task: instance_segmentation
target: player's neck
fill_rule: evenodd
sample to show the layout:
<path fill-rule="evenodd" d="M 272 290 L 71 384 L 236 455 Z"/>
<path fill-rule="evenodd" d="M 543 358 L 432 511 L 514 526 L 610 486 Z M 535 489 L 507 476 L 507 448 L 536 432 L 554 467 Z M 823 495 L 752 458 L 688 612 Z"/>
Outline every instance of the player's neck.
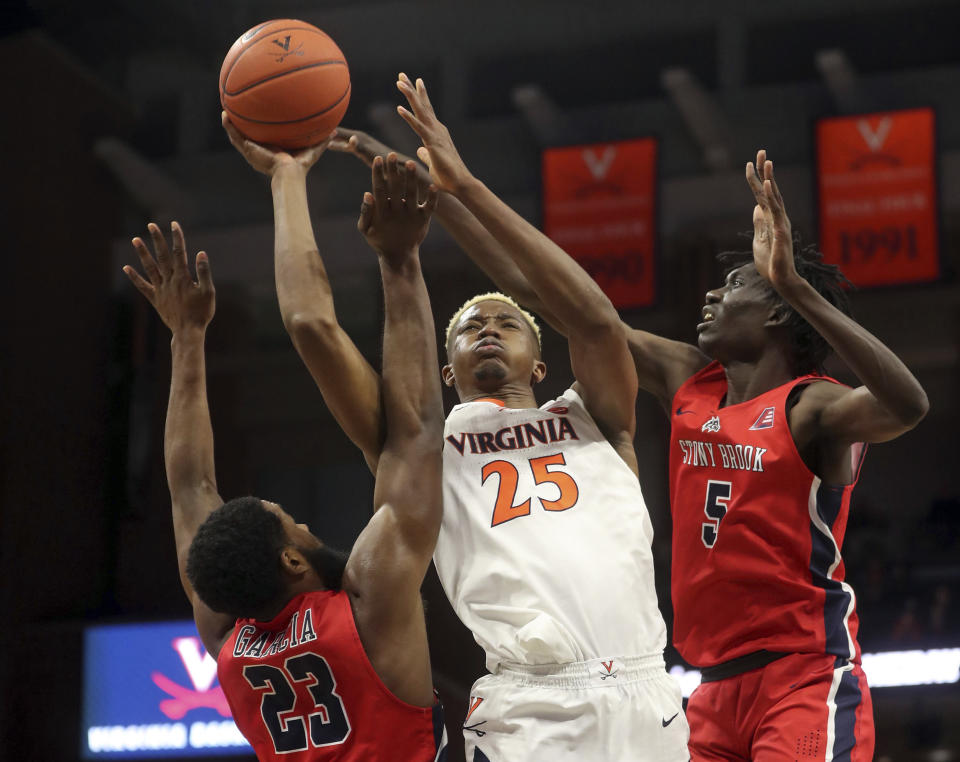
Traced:
<path fill-rule="evenodd" d="M 734 405 L 754 398 L 788 382 L 795 377 L 785 354 L 779 351 L 766 351 L 758 359 L 751 361 L 731 361 L 722 363 L 727 381 L 727 390 L 724 406 Z"/>
<path fill-rule="evenodd" d="M 504 407 L 520 409 L 537 408 L 537 401 L 530 386 L 516 386 L 512 384 L 506 384 L 498 388 L 486 390 L 476 388 L 463 391 L 460 396 L 461 403 L 489 400 L 494 400 L 502 403 Z"/>
<path fill-rule="evenodd" d="M 297 579 L 289 584 L 281 595 L 271 603 L 266 605 L 255 613 L 253 617 L 256 621 L 265 622 L 271 621 L 281 613 L 295 597 L 303 593 L 324 590 L 328 589 L 318 575 L 311 573 Z"/>

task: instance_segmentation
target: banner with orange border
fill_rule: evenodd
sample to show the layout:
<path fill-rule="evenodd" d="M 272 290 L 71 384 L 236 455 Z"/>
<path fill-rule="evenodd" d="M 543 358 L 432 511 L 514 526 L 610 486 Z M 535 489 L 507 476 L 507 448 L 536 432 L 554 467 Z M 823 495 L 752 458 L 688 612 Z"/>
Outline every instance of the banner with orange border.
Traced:
<path fill-rule="evenodd" d="M 820 119 L 816 126 L 817 166 L 820 245 L 826 261 L 839 265 L 847 277 L 859 287 L 930 281 L 940 276 L 935 138 L 935 115 L 931 108 L 916 109 Z"/>
<path fill-rule="evenodd" d="M 640 138 L 625 141 L 545 149 L 542 155 L 543 199 L 543 230 L 550 238 L 577 260 L 598 283 L 618 309 L 630 309 L 652 305 L 656 302 L 655 223 L 655 195 L 657 144 L 656 138 Z"/>

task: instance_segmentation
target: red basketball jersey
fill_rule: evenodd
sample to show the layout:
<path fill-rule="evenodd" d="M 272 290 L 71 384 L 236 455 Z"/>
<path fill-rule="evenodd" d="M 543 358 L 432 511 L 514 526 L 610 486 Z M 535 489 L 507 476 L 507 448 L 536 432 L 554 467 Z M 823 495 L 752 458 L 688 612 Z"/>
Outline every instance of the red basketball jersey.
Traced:
<path fill-rule="evenodd" d="M 443 717 L 440 705 L 425 709 L 401 702 L 382 683 L 367 658 L 357 632 L 349 599 L 345 592 L 317 591 L 296 596 L 271 622 L 240 619 L 218 656 L 218 675 L 238 728 L 252 745 L 259 760 L 283 760 L 287 762 L 408 760 L 412 762 L 434 762 L 443 744 Z"/>
<path fill-rule="evenodd" d="M 760 650 L 794 653 L 829 653 L 859 662 L 854 592 L 844 580 L 844 567 L 840 553 L 847 522 L 850 498 L 865 448 L 861 444 L 851 448 L 853 484 L 827 485 L 809 470 L 798 453 L 788 425 L 786 403 L 793 388 L 814 381 L 837 381 L 821 376 L 803 376 L 745 402 L 723 407 L 727 386 L 723 367 L 714 362 L 683 383 L 673 399 L 670 462 L 671 505 L 673 521 L 672 596 L 674 608 L 674 643 L 685 660 L 699 667 L 711 666 Z"/>

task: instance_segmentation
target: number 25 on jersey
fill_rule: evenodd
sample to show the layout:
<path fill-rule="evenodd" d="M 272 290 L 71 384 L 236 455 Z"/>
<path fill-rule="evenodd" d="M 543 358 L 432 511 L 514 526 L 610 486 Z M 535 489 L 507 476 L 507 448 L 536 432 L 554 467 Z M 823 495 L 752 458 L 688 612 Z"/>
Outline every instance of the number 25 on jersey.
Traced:
<path fill-rule="evenodd" d="M 519 504 L 514 505 L 519 477 L 518 468 L 512 463 L 505 460 L 498 460 L 487 463 L 482 470 L 482 484 L 493 475 L 499 475 L 499 486 L 492 517 L 491 528 L 516 518 L 530 515 L 532 498 L 528 498 Z M 559 497 L 555 500 L 538 498 L 546 511 L 564 511 L 574 506 L 578 500 L 579 492 L 576 482 L 572 476 L 559 468 L 567 464 L 562 453 L 529 459 L 528 464 L 532 472 L 535 484 L 553 483 L 559 490 Z"/>

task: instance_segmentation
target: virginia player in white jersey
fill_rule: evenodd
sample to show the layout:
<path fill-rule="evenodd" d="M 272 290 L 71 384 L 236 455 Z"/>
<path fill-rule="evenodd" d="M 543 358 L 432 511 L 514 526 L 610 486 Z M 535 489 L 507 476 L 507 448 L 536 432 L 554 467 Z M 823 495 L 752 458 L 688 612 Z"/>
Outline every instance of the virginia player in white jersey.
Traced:
<path fill-rule="evenodd" d="M 545 374 L 535 322 L 507 297 L 485 295 L 469 301 L 452 319 L 447 336 L 448 363 L 443 369 L 444 382 L 455 387 L 462 402 L 447 417 L 444 448 L 444 517 L 435 556 L 439 577 L 458 614 L 485 649 L 490 674 L 475 683 L 465 730 L 468 760 L 687 760 L 687 732 L 678 686 L 664 671 L 665 627 L 656 602 L 651 549 L 652 530 L 638 482 L 634 440 L 637 374 L 616 310 L 592 278 L 548 238 L 513 211 L 467 170 L 445 126 L 437 119 L 421 79 L 414 84 L 402 73 L 397 84 L 411 107 L 397 110 L 424 142 L 417 155 L 429 166 L 432 181 L 469 211 L 523 273 L 550 313 L 566 326 L 575 385 L 558 398 L 538 408 L 532 388 Z"/>
<path fill-rule="evenodd" d="M 466 205 L 505 247 L 541 294 L 543 303 L 569 326 L 571 361 L 577 383 L 560 397 L 538 408 L 532 388 L 545 374 L 535 322 L 504 295 L 486 295 L 468 302 L 451 321 L 443 380 L 458 389 L 461 401 L 447 418 L 444 448 L 444 519 L 435 559 L 442 583 L 455 609 L 485 649 L 490 673 L 476 682 L 465 727 L 467 758 L 470 762 L 687 760 L 687 729 L 678 686 L 665 672 L 662 656 L 666 636 L 654 589 L 650 523 L 639 487 L 633 441 L 637 376 L 615 309 L 582 269 L 468 175 L 442 126 L 435 118 L 422 86 L 415 90 L 405 76 L 399 84 L 414 112 L 404 112 L 423 139 L 445 203 Z M 338 422 L 375 470 L 383 440 L 379 378 L 337 322 L 329 285 L 310 226 L 304 172 L 293 178 L 271 175 L 276 224 L 275 267 L 279 303 L 285 326 Z M 256 166 L 266 150 L 232 134 L 236 147 Z M 375 174 L 397 167 L 397 155 L 369 159 Z M 357 152 L 341 134 L 330 141 L 331 149 Z M 414 162 L 403 163 L 411 189 L 417 181 Z M 451 182 L 451 163 L 471 182 Z"/>
<path fill-rule="evenodd" d="M 617 418 L 614 403 L 593 405 L 596 396 L 629 388 L 631 379 L 609 379 L 622 363 L 598 322 L 591 337 L 581 343 L 571 335 L 571 360 L 583 379 L 557 398 L 537 407 L 532 388 L 545 374 L 534 319 L 501 293 L 472 298 L 451 320 L 447 341 L 448 364 L 443 369 L 445 383 L 455 386 L 462 402 L 451 410 L 446 422 L 443 461 L 444 515 L 434 559 L 441 582 L 458 615 L 485 650 L 489 674 L 476 681 L 464 730 L 468 760 L 687 760 L 687 730 L 678 687 L 664 671 L 665 626 L 657 606 L 651 550 L 652 530 L 635 471 L 631 422 Z M 610 386 L 594 386 L 602 370 Z M 592 363 L 597 372 L 582 372 L 582 363 Z M 587 298 L 571 286 L 571 299 Z"/>

